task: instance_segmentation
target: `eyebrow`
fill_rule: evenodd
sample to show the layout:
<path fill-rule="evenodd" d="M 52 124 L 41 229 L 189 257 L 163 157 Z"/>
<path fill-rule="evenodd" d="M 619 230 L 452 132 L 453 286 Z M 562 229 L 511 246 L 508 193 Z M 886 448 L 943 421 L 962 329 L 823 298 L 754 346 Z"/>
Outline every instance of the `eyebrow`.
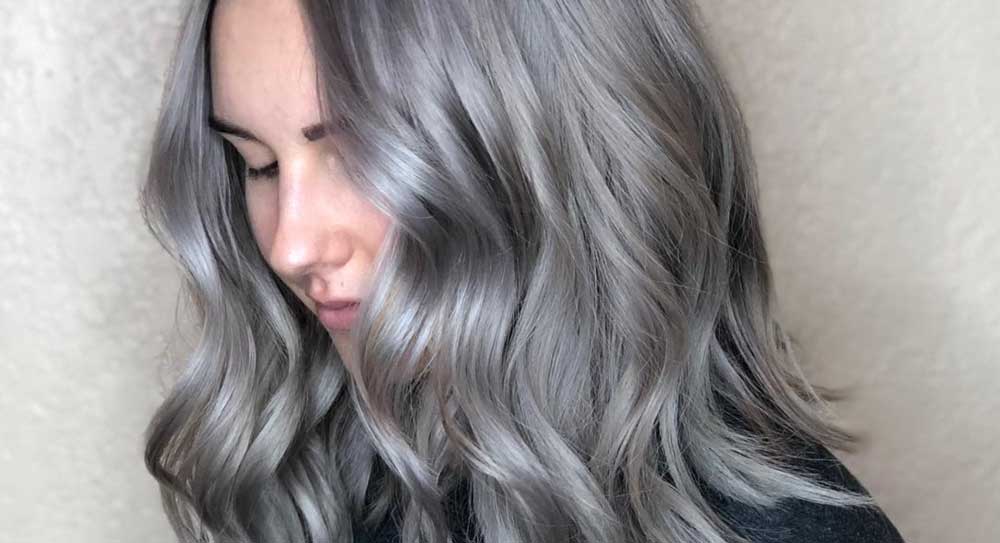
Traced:
<path fill-rule="evenodd" d="M 262 143 L 261 139 L 259 138 L 250 131 L 231 122 L 220 118 L 210 114 L 208 121 L 209 127 L 218 132 L 232 135 L 247 140 Z M 326 125 L 323 123 L 316 123 L 302 128 L 302 134 L 310 142 L 316 141 L 326 136 L 328 132 Z"/>

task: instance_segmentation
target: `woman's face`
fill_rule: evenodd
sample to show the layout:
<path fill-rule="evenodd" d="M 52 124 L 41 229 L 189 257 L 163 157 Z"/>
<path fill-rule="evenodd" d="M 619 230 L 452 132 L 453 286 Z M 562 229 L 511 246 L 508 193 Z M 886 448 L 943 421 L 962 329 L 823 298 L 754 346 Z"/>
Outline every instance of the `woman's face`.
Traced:
<path fill-rule="evenodd" d="M 245 194 L 253 234 L 263 256 L 279 277 L 315 313 L 319 314 L 317 304 L 334 299 L 362 300 L 366 295 L 374 262 L 390 224 L 389 218 L 353 189 L 327 146 L 331 136 L 318 127 L 321 122 L 313 58 L 296 0 L 219 0 L 212 21 L 210 50 L 214 127 L 238 150 L 250 170 L 260 170 L 257 176 L 248 171 Z M 329 328 L 340 353 L 345 355 L 347 329 Z"/>

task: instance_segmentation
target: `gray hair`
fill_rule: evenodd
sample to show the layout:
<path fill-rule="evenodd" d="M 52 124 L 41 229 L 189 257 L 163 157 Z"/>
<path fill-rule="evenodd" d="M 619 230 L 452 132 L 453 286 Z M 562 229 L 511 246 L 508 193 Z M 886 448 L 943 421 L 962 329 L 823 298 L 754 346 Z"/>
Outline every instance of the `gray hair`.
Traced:
<path fill-rule="evenodd" d="M 834 421 L 827 406 L 835 391 L 807 382 L 788 336 L 773 316 L 772 278 L 758 214 L 755 173 L 747 127 L 701 33 L 698 13 L 688 0 L 410 0 L 302 0 L 302 8 L 315 57 L 324 117 L 342 128 L 336 150 L 357 188 L 394 219 L 355 331 L 356 363 L 345 363 L 314 316 L 266 265 L 251 234 L 242 193 L 240 159 L 206 123 L 211 109 L 207 41 L 212 1 L 194 0 L 183 24 L 160 115 L 141 203 L 147 226 L 179 265 L 201 334 L 176 383 L 148 426 L 144 460 L 160 486 L 169 521 L 183 541 L 350 542 L 358 523 L 374 527 L 399 506 L 403 541 L 445 543 L 449 532 L 445 496 L 463 480 L 472 491 L 475 521 L 484 541 L 514 543 L 675 541 L 679 543 L 745 541 L 727 526 L 706 500 L 706 487 L 747 504 L 771 507 L 786 497 L 842 506 L 872 504 L 870 496 L 827 486 L 781 461 L 794 455 L 793 436 L 847 450 L 859 439 Z"/>

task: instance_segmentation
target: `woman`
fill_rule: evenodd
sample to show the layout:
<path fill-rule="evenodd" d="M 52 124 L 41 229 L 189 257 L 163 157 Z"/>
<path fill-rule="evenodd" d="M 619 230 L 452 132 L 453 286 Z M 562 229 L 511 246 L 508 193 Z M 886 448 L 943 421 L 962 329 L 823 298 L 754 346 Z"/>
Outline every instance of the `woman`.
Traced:
<path fill-rule="evenodd" d="M 156 134 L 142 202 L 148 225 L 180 265 L 201 326 L 201 336 L 175 387 L 150 423 L 145 461 L 162 488 L 166 512 L 182 541 L 309 542 L 386 541 L 583 542 L 900 541 L 899 534 L 861 485 L 826 447 L 847 448 L 857 439 L 830 420 L 820 389 L 807 383 L 771 310 L 772 283 L 757 210 L 753 162 L 740 111 L 703 43 L 693 6 L 681 0 L 410 0 L 221 0 L 194 2 L 184 23 Z"/>

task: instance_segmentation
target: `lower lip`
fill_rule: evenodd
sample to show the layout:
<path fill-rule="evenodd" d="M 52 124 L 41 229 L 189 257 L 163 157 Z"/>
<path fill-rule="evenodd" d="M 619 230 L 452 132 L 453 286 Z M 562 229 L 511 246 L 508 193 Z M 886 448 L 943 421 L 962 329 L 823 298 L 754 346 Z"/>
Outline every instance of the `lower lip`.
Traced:
<path fill-rule="evenodd" d="M 357 302 L 343 307 L 334 309 L 326 306 L 321 306 L 317 307 L 319 319 L 328 330 L 345 331 L 350 329 L 356 317 L 359 305 Z"/>

